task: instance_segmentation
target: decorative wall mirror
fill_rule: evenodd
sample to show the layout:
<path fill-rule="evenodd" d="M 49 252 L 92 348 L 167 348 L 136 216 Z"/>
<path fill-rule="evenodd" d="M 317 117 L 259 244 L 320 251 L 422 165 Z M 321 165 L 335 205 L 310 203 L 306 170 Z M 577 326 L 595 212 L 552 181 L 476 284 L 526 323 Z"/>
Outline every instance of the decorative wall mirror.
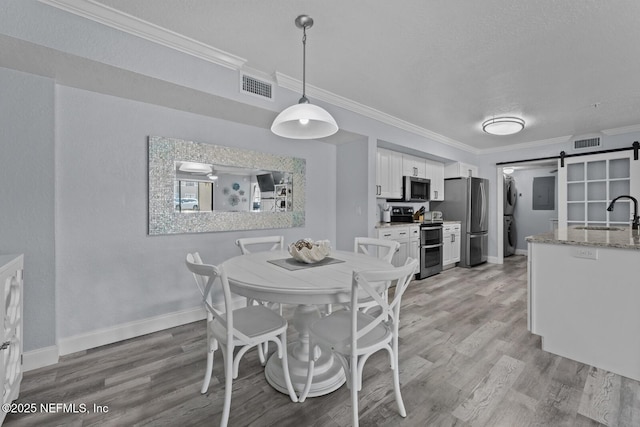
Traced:
<path fill-rule="evenodd" d="M 279 156 L 248 150 L 170 138 L 150 136 L 149 143 L 149 235 L 298 227 L 304 226 L 305 184 L 305 159 Z"/>

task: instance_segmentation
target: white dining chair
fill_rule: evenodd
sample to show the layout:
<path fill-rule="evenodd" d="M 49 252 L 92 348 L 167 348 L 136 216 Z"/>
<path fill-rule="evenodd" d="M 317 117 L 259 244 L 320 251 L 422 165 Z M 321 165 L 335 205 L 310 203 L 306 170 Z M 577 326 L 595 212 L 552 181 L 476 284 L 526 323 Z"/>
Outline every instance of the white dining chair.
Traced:
<path fill-rule="evenodd" d="M 380 270 L 353 271 L 351 302 L 352 310 L 339 310 L 310 324 L 309 337 L 310 343 L 308 373 L 306 384 L 299 398 L 299 402 L 304 402 L 309 392 L 313 378 L 316 352 L 314 348 L 318 345 L 331 349 L 332 353 L 341 362 L 347 378 L 347 385 L 351 390 L 352 410 L 352 426 L 358 426 L 358 391 L 361 391 L 364 364 L 373 353 L 383 349 L 388 352 L 393 373 L 393 382 L 395 397 L 400 415 L 406 418 L 406 412 L 401 394 L 399 381 L 398 336 L 401 302 L 402 296 L 418 268 L 418 260 L 409 257 L 404 266 Z M 380 313 L 375 316 L 362 312 L 358 306 L 363 295 L 374 299 L 381 308 Z M 395 292 L 392 300 L 388 303 L 383 296 L 388 289 L 389 284 L 396 284 Z M 383 283 L 383 289 L 378 288 Z"/>
<path fill-rule="evenodd" d="M 266 236 L 264 237 L 241 238 L 236 240 L 236 244 L 240 249 L 242 254 L 246 254 L 251 253 L 250 246 L 254 252 L 256 247 L 263 250 L 266 249 L 273 251 L 276 250 L 284 250 L 284 236 Z"/>
<path fill-rule="evenodd" d="M 232 380 L 237 378 L 240 360 L 245 353 L 253 347 L 260 347 L 263 343 L 271 341 L 276 344 L 278 357 L 282 359 L 283 371 L 288 392 L 292 401 L 297 403 L 297 397 L 291 382 L 288 369 L 286 332 L 288 325 L 286 320 L 277 313 L 261 305 L 252 305 L 234 310 L 229 284 L 224 269 L 220 266 L 203 264 L 198 252 L 186 255 L 186 265 L 193 274 L 202 296 L 207 315 L 207 363 L 201 393 L 207 393 L 213 369 L 214 354 L 219 345 L 222 351 L 225 376 L 225 398 L 220 426 L 227 426 L 230 411 L 232 387 Z M 215 308 L 212 303 L 211 292 L 215 282 L 220 284 L 224 298 L 224 312 Z M 234 357 L 234 350 L 237 346 L 241 348 Z"/>
<path fill-rule="evenodd" d="M 378 257 L 379 258 L 391 263 L 394 255 L 399 249 L 400 243 L 393 240 L 389 240 L 365 237 L 356 237 L 354 240 L 354 252 Z"/>
<path fill-rule="evenodd" d="M 284 236 L 266 236 L 264 237 L 259 237 L 243 238 L 237 239 L 235 243 L 239 247 L 242 254 L 248 254 L 257 249 L 261 251 L 267 250 L 271 251 L 284 250 Z M 257 304 L 262 305 L 276 311 L 281 315 L 283 314 L 283 305 L 278 303 L 247 298 L 247 305 L 252 305 Z M 259 359 L 262 365 L 265 365 L 268 359 L 268 342 L 265 342 L 263 346 L 259 348 Z"/>
<path fill-rule="evenodd" d="M 361 253 L 371 256 L 375 256 L 387 262 L 391 263 L 394 255 L 399 249 L 400 243 L 396 241 L 365 237 L 356 237 L 354 240 L 354 252 Z M 360 310 L 366 312 L 370 311 L 378 306 L 374 300 L 370 298 L 364 298 L 366 299 L 360 302 Z"/>

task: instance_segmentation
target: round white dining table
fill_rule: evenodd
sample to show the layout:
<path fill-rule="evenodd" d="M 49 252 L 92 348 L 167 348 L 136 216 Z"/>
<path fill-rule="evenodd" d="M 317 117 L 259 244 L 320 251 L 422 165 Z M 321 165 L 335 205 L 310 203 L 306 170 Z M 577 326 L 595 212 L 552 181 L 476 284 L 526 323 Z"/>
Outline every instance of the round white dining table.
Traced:
<path fill-rule="evenodd" d="M 232 292 L 245 297 L 274 302 L 296 305 L 292 323 L 298 334 L 297 340 L 288 340 L 288 362 L 291 379 L 294 387 L 298 392 L 302 390 L 306 382 L 309 350 L 309 324 L 321 316 L 317 305 L 336 304 L 350 302 L 353 271 L 391 268 L 391 264 L 378 258 L 348 251 L 333 251 L 330 257 L 338 261 L 334 263 L 291 270 L 272 263 L 291 258 L 287 251 L 267 251 L 236 256 L 223 263 Z M 319 348 L 319 357 L 315 364 L 314 375 L 309 396 L 313 397 L 327 394 L 341 387 L 346 378 L 341 365 L 332 355 L 330 350 Z M 281 363 L 276 354 L 268 360 L 265 370 L 265 376 L 270 385 L 280 392 L 287 394 Z"/>

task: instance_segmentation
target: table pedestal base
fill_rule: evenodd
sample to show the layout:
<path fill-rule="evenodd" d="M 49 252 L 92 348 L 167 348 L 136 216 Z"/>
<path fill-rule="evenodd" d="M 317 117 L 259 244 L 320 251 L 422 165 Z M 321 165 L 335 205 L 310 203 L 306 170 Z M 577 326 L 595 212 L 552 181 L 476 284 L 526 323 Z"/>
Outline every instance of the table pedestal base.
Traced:
<path fill-rule="evenodd" d="M 316 319 L 321 318 L 316 306 L 310 305 L 298 305 L 295 311 L 292 324 L 298 332 L 298 340 L 287 345 L 289 371 L 293 387 L 297 394 L 301 393 L 307 381 L 309 345 L 309 325 Z M 332 392 L 341 387 L 347 381 L 344 371 L 339 361 L 334 358 L 330 350 L 321 348 L 319 356 L 314 365 L 314 374 L 308 397 L 314 397 L 324 395 Z M 284 378 L 282 364 L 277 354 L 273 354 L 268 360 L 265 370 L 265 376 L 270 385 L 284 394 L 288 394 Z"/>
<path fill-rule="evenodd" d="M 342 365 L 334 358 L 329 350 L 325 350 L 321 354 L 320 358 L 315 363 L 312 384 L 308 397 L 315 397 L 328 394 L 338 389 L 345 383 L 346 379 Z M 282 364 L 277 354 L 273 354 L 269 359 L 265 369 L 265 376 L 270 385 L 277 390 L 285 394 L 288 394 L 284 378 Z M 295 359 L 295 358 L 289 355 L 288 360 L 290 375 L 293 387 L 297 394 L 301 393 L 306 383 L 308 369 L 308 362 Z M 292 352 L 296 344 L 293 343 L 288 346 L 288 352 Z"/>

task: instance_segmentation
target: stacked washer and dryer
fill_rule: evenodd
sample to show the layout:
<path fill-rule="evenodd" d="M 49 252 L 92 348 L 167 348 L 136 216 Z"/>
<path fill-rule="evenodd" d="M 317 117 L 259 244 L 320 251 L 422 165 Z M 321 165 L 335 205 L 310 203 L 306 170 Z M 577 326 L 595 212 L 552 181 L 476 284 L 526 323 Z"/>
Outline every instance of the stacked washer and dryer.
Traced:
<path fill-rule="evenodd" d="M 515 254 L 517 245 L 516 225 L 513 215 L 518 196 L 514 178 L 508 175 L 504 175 L 504 206 L 503 210 L 504 218 L 504 229 L 503 233 L 504 243 L 504 258 Z"/>

